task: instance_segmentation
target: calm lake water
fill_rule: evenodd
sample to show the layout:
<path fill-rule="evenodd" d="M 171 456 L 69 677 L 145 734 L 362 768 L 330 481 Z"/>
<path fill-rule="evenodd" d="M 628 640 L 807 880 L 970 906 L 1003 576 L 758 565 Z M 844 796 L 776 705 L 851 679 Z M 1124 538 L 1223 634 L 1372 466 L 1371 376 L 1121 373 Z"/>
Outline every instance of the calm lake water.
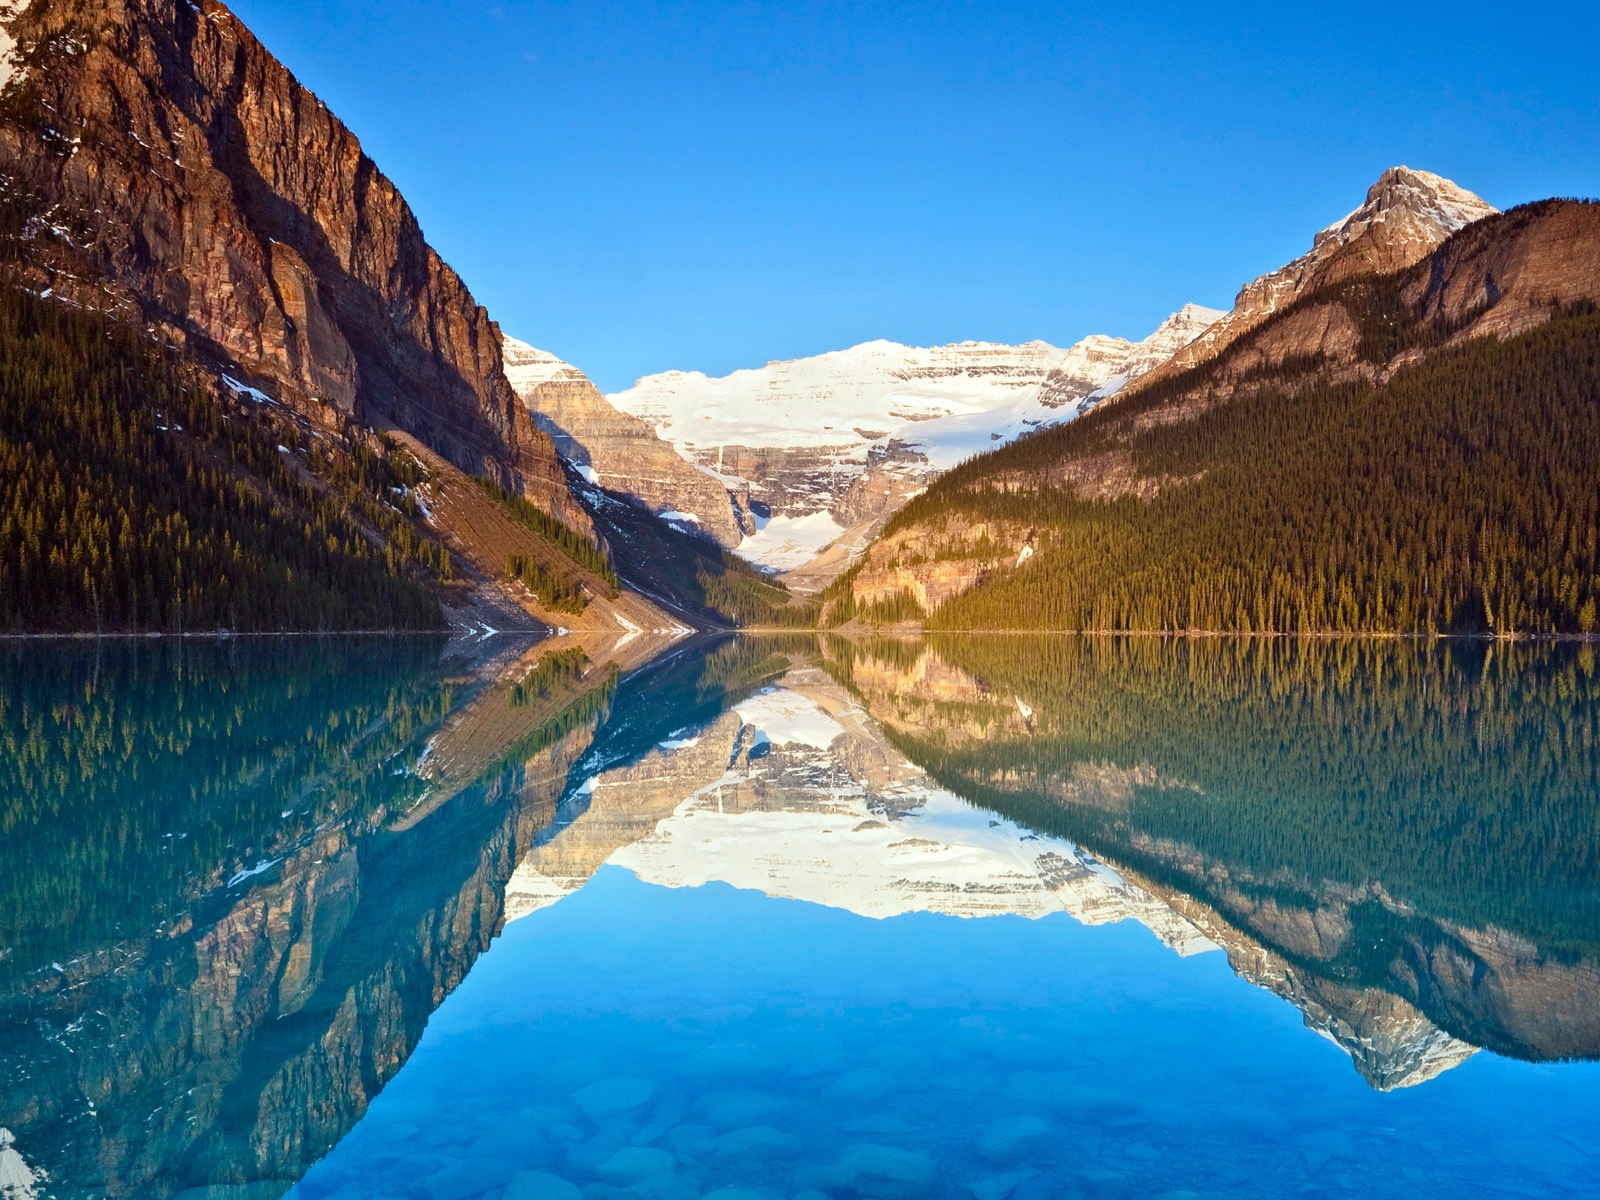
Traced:
<path fill-rule="evenodd" d="M 1591 647 L 1004 638 L 850 643 L 794 637 L 686 647 L 626 675 L 596 646 L 419 639 L 10 646 L 0 650 L 0 1200 L 151 1197 L 157 1200 L 599 1200 L 896 1200 L 906 1198 L 1594 1196 L 1600 1168 L 1600 673 Z"/>

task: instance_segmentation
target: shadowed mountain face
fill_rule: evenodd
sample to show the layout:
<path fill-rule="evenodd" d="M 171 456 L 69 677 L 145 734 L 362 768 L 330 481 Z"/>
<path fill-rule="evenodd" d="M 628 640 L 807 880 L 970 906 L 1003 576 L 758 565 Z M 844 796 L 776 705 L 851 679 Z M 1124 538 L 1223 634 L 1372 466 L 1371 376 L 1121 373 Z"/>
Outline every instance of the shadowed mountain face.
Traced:
<path fill-rule="evenodd" d="M 890 741 L 942 785 L 1031 828 L 1071 839 L 1224 946 L 1237 971 L 1302 1007 L 1309 1023 L 1350 1048 L 1359 1068 L 1379 1087 L 1416 1082 L 1459 1060 L 1474 1045 L 1534 1060 L 1600 1057 L 1600 868 L 1594 859 L 1600 695 L 1593 652 L 1383 644 L 1069 639 L 952 639 L 921 643 L 829 644 L 835 673 L 858 694 Z"/>

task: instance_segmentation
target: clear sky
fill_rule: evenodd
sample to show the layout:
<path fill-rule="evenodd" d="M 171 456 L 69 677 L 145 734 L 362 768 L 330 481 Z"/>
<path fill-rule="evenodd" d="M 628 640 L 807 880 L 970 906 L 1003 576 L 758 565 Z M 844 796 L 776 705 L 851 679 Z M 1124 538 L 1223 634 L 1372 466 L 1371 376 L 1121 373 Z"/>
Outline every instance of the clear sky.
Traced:
<path fill-rule="evenodd" d="M 1446 175 L 1502 207 L 1549 195 L 1600 195 L 1600 4 L 1429 4 L 669 3 L 650 0 L 234 0 L 238 15 L 347 122 L 411 201 L 429 238 L 508 331 L 580 365 L 608 392 L 672 367 L 719 373 L 884 337 L 922 345 L 969 339 L 1069 343 L 1092 331 L 1139 337 L 1186 300 L 1228 308 L 1240 283 L 1303 252 L 1315 231 L 1357 205 L 1382 169 L 1400 162 Z"/>

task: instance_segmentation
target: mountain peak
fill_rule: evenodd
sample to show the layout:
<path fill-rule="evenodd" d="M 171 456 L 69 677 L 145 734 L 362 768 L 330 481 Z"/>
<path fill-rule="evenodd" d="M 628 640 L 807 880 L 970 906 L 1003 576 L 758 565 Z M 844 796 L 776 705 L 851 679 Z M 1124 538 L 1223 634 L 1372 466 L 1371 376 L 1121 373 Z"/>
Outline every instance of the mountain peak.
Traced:
<path fill-rule="evenodd" d="M 1340 221 L 1319 232 L 1313 242 L 1313 256 L 1329 242 L 1344 246 L 1381 225 L 1411 226 L 1415 229 L 1385 231 L 1392 236 L 1420 233 L 1425 237 L 1436 233 L 1446 236 L 1481 218 L 1494 214 L 1497 210 L 1475 194 L 1440 175 L 1399 165 L 1386 170 L 1368 190 L 1364 203 Z"/>
<path fill-rule="evenodd" d="M 1186 335 L 1184 342 L 1191 340 L 1224 316 L 1225 312 L 1189 302 L 1163 320 L 1154 332 L 1145 339 L 1145 343 L 1168 339 L 1175 335 Z"/>

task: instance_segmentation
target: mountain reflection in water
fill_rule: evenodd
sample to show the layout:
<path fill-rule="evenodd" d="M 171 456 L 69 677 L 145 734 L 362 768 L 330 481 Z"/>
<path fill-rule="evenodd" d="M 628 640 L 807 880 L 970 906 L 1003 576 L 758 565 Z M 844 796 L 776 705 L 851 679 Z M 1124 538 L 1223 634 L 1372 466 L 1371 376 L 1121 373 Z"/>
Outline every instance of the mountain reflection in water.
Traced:
<path fill-rule="evenodd" d="M 1375 1090 L 1410 1089 L 1488 1049 L 1533 1061 L 1600 1057 L 1600 686 L 1590 650 L 1372 643 L 1031 639 L 848 642 L 795 637 L 681 650 L 630 674 L 615 647 L 553 643 L 469 661 L 441 641 L 364 642 L 20 648 L 1 656 L 5 839 L 0 849 L 0 1071 L 0 1197 L 279 1197 L 392 1086 L 367 1120 L 295 1191 L 305 1200 L 359 1195 L 502 1200 L 577 1194 L 699 1196 L 730 1186 L 841 1196 L 1143 1194 L 1142 1175 L 1206 1192 L 1217 1180 L 1139 1168 L 1148 1138 L 1103 1133 L 1097 1164 L 1060 1165 L 1061 1130 L 1027 1132 L 1091 1101 L 1124 1113 L 1142 1053 L 1130 1038 L 1174 1046 L 1185 1028 L 1159 986 L 1221 988 L 1227 972 L 1175 975 L 1181 957 L 1226 965 L 1340 1047 Z M 982 1126 L 1014 1107 L 1016 1154 L 955 1149 L 968 1131 L 908 1124 L 877 1099 L 879 1129 L 814 1126 L 795 1104 L 724 1129 L 711 1111 L 743 1083 L 727 1027 L 706 1043 L 671 1002 L 744 926 L 720 927 L 717 883 L 807 906 L 736 909 L 758 938 L 746 959 L 773 964 L 722 999 L 746 1046 L 785 1010 L 830 1047 L 805 1049 L 823 1096 L 884 1066 L 791 988 L 762 996 L 821 952 L 812 984 L 865 992 L 886 944 L 941 943 L 931 995 L 992 954 L 993 986 L 1062 950 L 1057 919 L 1151 930 L 1168 967 L 1105 929 L 1059 961 L 1101 989 L 1030 1019 L 974 1006 L 950 1028 L 1014 1026 L 1031 1056 L 1121 986 L 1167 1019 L 1100 1030 L 1094 1097 L 986 1098 Z M 627 1059 L 706 1052 L 729 1059 L 715 1071 L 651 1077 L 651 1098 L 597 1116 L 571 1097 L 635 1076 Z M 1600 1167 L 1593 1122 L 1537 1154 L 1550 1189 Z M 517 1064 L 519 1096 L 452 1091 L 474 1062 Z M 1233 982 L 1216 994 L 1264 1049 L 1282 1035 Z M 406 1072 L 424 1026 L 507 922 L 518 922 L 444 1009 Z M 793 1088 L 804 1064 L 769 1053 L 756 1076 Z M 891 920 L 799 932 L 803 911 Z M 851 1019 L 881 1032 L 913 1019 L 884 1002 Z M 647 1042 L 589 1028 L 614 1002 Z M 674 925 L 647 892 L 690 888 Z M 1520 1078 L 1534 1125 L 1559 1119 Z M 598 887 L 608 863 L 641 883 Z M 1065 974 L 1028 984 L 1074 994 Z M 986 1034 L 983 1053 L 1017 1054 Z"/>

